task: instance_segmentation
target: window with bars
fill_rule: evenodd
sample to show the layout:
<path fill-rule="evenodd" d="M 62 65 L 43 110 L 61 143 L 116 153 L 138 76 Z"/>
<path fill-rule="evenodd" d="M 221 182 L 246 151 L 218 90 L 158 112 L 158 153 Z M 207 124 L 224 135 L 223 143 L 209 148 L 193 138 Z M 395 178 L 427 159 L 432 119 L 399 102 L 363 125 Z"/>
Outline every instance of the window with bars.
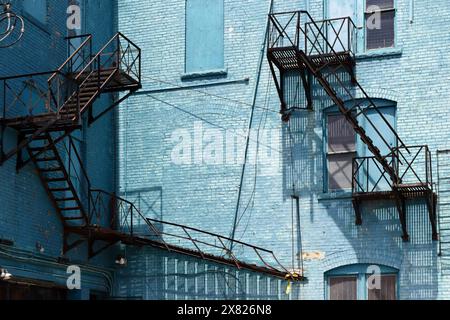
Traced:
<path fill-rule="evenodd" d="M 395 45 L 395 16 L 396 18 L 395 0 L 366 0 L 365 14 L 366 36 L 366 49 L 369 50 L 394 47 Z"/>
<path fill-rule="evenodd" d="M 327 118 L 327 156 L 328 178 L 328 190 L 332 191 L 352 189 L 352 165 L 353 159 L 356 155 L 356 136 L 355 132 L 343 115 L 337 114 L 330 114 Z"/>

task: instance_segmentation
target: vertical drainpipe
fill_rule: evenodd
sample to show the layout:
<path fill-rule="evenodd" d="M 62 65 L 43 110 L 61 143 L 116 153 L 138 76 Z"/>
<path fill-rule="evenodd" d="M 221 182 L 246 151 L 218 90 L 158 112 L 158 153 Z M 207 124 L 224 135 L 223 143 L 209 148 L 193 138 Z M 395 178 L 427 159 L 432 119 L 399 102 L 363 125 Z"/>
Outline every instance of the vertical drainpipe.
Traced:
<path fill-rule="evenodd" d="M 409 11 L 409 21 L 411 24 L 414 23 L 414 18 L 415 4 L 414 0 L 410 0 Z"/>
<path fill-rule="evenodd" d="M 246 169 L 246 165 L 248 158 L 249 149 L 250 143 L 250 132 L 253 125 L 254 116 L 261 75 L 262 67 L 266 45 L 267 38 L 269 31 L 269 21 L 267 18 L 267 23 L 263 41 L 261 47 L 257 73 L 251 111 L 247 134 L 246 145 L 244 157 L 244 162 L 242 168 L 238 196 L 235 213 L 232 232 L 231 237 L 230 251 L 234 250 L 233 249 L 238 218 L 242 193 L 242 187 Z M 274 0 L 270 0 L 268 15 L 272 12 Z"/>

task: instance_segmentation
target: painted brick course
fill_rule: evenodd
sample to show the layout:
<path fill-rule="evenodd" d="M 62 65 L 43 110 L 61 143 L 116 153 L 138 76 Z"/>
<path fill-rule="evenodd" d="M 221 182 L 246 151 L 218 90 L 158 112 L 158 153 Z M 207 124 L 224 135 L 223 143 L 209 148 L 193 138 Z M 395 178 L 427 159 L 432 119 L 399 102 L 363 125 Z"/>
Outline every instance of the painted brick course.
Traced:
<path fill-rule="evenodd" d="M 325 273 L 337 267 L 360 263 L 387 265 L 399 270 L 399 299 L 448 299 L 450 295 L 449 248 L 443 247 L 443 256 L 439 257 L 439 244 L 431 241 L 431 232 L 426 205 L 420 201 L 409 201 L 408 225 L 412 242 L 402 243 L 400 223 L 394 203 L 387 201 L 368 203 L 363 206 L 363 226 L 356 227 L 350 195 L 324 194 L 323 111 L 333 103 L 318 86 L 314 87 L 314 112 L 297 112 L 292 119 L 290 129 L 280 121 L 279 102 L 266 60 L 262 63 L 261 78 L 257 84 L 258 62 L 263 48 L 269 1 L 251 0 L 243 2 L 225 0 L 225 76 L 194 79 L 184 79 L 185 25 L 185 0 L 163 1 L 120 0 L 110 2 L 91 0 L 84 2 L 86 13 L 83 32 L 94 34 L 96 49 L 118 29 L 141 47 L 143 55 L 143 88 L 140 93 L 125 101 L 118 110 L 85 131 L 87 168 L 95 187 L 115 191 L 134 202 L 138 194 L 154 204 L 147 212 L 149 217 L 187 225 L 227 236 L 231 235 L 242 168 L 239 164 L 204 164 L 205 150 L 212 142 L 205 137 L 204 148 L 192 148 L 192 159 L 203 164 L 178 165 L 171 157 L 179 137 L 173 135 L 177 130 L 186 129 L 195 141 L 198 128 L 223 133 L 227 130 L 238 130 L 238 157 L 242 157 L 253 96 L 257 87 L 254 129 L 270 129 L 271 137 L 251 136 L 249 158 L 269 156 L 269 164 L 247 166 L 242 187 L 240 221 L 235 238 L 274 251 L 285 266 L 292 267 L 292 234 L 294 234 L 294 261 L 300 253 L 318 253 L 319 260 L 304 260 L 306 283 L 296 284 L 290 296 L 285 294 L 287 282 L 150 248 L 116 247 L 92 262 L 86 262 L 86 248 L 81 246 L 72 259 L 81 260 L 88 275 L 87 288 L 80 297 L 87 298 L 90 290 L 104 291 L 113 286 L 113 296 L 149 299 L 325 299 Z M 450 6 L 446 0 L 431 1 L 397 0 L 397 53 L 375 57 L 359 54 L 356 71 L 358 79 L 372 97 L 395 101 L 397 105 L 397 130 L 408 145 L 429 144 L 434 159 L 437 151 L 449 148 L 448 111 L 450 72 L 448 29 Z M 14 160 L 0 166 L 0 187 L 1 211 L 0 238 L 15 240 L 17 248 L 36 255 L 35 242 L 43 243 L 48 257 L 55 258 L 61 254 L 62 234 L 61 225 L 32 167 L 28 167 L 16 175 Z M 46 31 L 29 24 L 24 40 L 13 48 L 3 52 L 0 61 L 0 76 L 53 69 L 65 60 L 65 5 L 48 0 L 50 22 Z M 274 11 L 306 9 L 317 19 L 323 18 L 323 0 L 274 0 Z M 64 265 L 41 267 L 37 261 L 23 273 L 36 278 L 42 273 L 48 281 L 56 273 L 59 283 L 64 283 Z M 124 253 L 129 261 L 127 267 L 116 269 L 114 285 L 109 278 L 114 256 L 117 252 Z M 300 196 L 300 226 L 292 222 L 292 194 Z M 2 255 L 0 263 L 18 273 L 23 265 Z M 113 98 L 107 96 L 97 103 L 100 108 Z M 410 22 L 410 5 L 414 1 L 414 20 Z M 214 151 L 227 155 L 229 146 Z M 434 160 L 434 172 L 439 168 Z M 441 215 L 450 215 L 443 209 Z"/>
<path fill-rule="evenodd" d="M 228 72 L 226 78 L 181 81 L 184 70 L 184 23 L 185 1 L 174 1 L 169 5 L 164 1 L 146 2 L 127 0 L 119 3 L 118 12 L 119 29 L 131 34 L 144 51 L 144 87 L 141 94 L 127 101 L 119 113 L 119 189 L 125 196 L 135 189 L 158 187 L 164 191 L 162 219 L 185 224 L 226 235 L 231 234 L 241 170 L 241 166 L 175 165 L 169 159 L 175 144 L 170 138 L 173 132 L 179 128 L 187 129 L 193 134 L 196 123 L 203 122 L 204 128 L 245 129 L 248 123 L 269 1 L 247 1 L 238 5 L 233 0 L 225 0 L 225 67 Z M 292 229 L 291 208 L 292 182 L 300 199 L 302 248 L 304 252 L 321 252 L 324 259 L 304 262 L 308 282 L 297 287 L 293 299 L 325 299 L 324 273 L 336 267 L 358 263 L 381 264 L 399 269 L 399 299 L 443 299 L 448 293 L 450 280 L 444 276 L 442 258 L 438 258 L 438 244 L 431 241 L 431 229 L 425 204 L 419 201 L 409 202 L 408 224 L 411 234 L 411 243 L 402 243 L 400 225 L 394 203 L 387 201 L 364 204 L 363 212 L 364 225 L 355 227 L 351 197 L 323 194 L 323 110 L 333 104 L 320 88 L 315 87 L 315 112 L 297 112 L 291 121 L 293 145 L 293 160 L 290 155 L 289 129 L 281 123 L 278 113 L 279 103 L 269 71 L 268 64 L 264 61 L 257 95 L 254 127 L 275 129 L 273 161 L 278 163 L 268 176 L 264 169 L 247 166 L 242 192 L 241 215 L 249 204 L 236 233 L 238 238 L 275 251 L 286 266 L 291 266 L 291 235 Z M 449 60 L 445 53 L 450 45 L 446 40 L 447 28 L 444 17 L 450 15 L 450 7 L 446 1 L 414 1 L 414 20 L 410 22 L 410 0 L 397 0 L 397 54 L 375 57 L 359 54 L 356 71 L 358 79 L 371 96 L 397 102 L 397 130 L 408 145 L 429 144 L 434 157 L 437 150 L 448 148 L 449 141 L 447 129 L 448 115 L 446 109 Z M 158 276 L 136 275 L 135 281 L 151 281 L 154 291 L 136 290 L 145 298 L 198 298 L 199 291 L 181 286 L 167 288 L 167 281 L 183 282 L 186 272 L 184 268 L 178 277 L 163 273 Z M 306 9 L 317 19 L 323 18 L 323 0 L 304 1 L 275 1 L 274 11 Z M 148 268 L 146 262 L 151 256 L 162 261 L 165 253 L 135 253 L 129 250 L 130 266 L 123 273 L 131 272 L 131 268 Z M 117 289 L 120 294 L 133 295 L 132 283 L 119 276 Z M 250 287 L 246 294 L 264 298 L 265 286 Z M 288 298 L 284 293 L 286 282 L 270 287 L 278 293 L 278 298 Z M 248 83 L 212 85 L 216 82 L 248 78 Z M 191 85 L 203 85 L 200 89 L 163 90 L 175 87 L 187 87 Z M 215 290 L 205 297 L 231 297 Z M 256 139 L 251 139 L 250 153 L 256 154 L 257 146 Z M 202 157 L 198 148 L 193 150 L 194 158 Z M 260 157 L 267 148 L 259 146 Z M 255 168 L 258 172 L 255 186 Z"/>

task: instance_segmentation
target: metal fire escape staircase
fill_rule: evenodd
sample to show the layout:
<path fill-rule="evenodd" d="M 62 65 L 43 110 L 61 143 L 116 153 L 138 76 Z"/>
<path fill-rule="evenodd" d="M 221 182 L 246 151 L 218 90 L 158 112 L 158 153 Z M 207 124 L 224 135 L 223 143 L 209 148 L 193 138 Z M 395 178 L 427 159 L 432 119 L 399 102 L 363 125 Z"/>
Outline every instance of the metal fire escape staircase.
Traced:
<path fill-rule="evenodd" d="M 131 95 L 141 87 L 141 50 L 121 33 L 117 33 L 96 55 L 92 54 L 92 35 L 68 38 L 69 57 L 57 71 L 0 78 L 3 107 L 0 123 L 0 165 L 17 155 L 17 171 L 32 163 L 64 227 L 64 254 L 87 242 L 90 259 L 116 243 L 140 246 L 149 246 L 243 269 L 259 272 L 284 279 L 290 272 L 282 266 L 271 251 L 207 232 L 177 224 L 153 220 L 143 215 L 134 204 L 114 194 L 93 188 L 84 165 L 80 149 L 80 143 L 73 134 L 83 126 L 83 117 L 92 124 Z M 95 112 L 94 103 L 102 93 L 126 92 L 123 97 L 106 109 Z M 17 145 L 12 146 L 7 143 L 13 135 L 17 135 Z M 230 242 L 234 243 L 234 251 L 227 249 Z M 79 47 L 73 44 L 81 41 Z"/>
<path fill-rule="evenodd" d="M 391 199 L 395 200 L 401 222 L 404 240 L 408 242 L 406 199 L 426 198 L 434 241 L 438 238 L 436 222 L 436 196 L 433 189 L 431 162 L 431 156 L 427 146 L 407 146 L 400 138 L 396 131 L 358 81 L 355 72 L 356 27 L 349 17 L 325 20 L 316 22 L 307 11 L 295 11 L 270 14 L 268 19 L 270 24 L 267 55 L 270 67 L 281 102 L 281 112 L 283 121 L 289 121 L 293 111 L 297 109 L 313 110 L 313 78 L 321 86 L 337 107 L 370 152 L 372 156 L 355 158 L 353 162 L 353 200 L 356 216 L 356 224 L 360 225 L 362 221 L 360 206 L 362 201 L 380 199 Z M 302 90 L 306 106 L 299 105 Z M 395 137 L 395 146 L 388 141 L 387 136 Z M 379 121 L 374 121 L 369 113 L 375 114 Z M 374 133 L 368 134 L 368 127 Z M 379 123 L 383 124 L 384 129 L 380 128 Z M 380 150 L 390 150 L 385 153 Z"/>

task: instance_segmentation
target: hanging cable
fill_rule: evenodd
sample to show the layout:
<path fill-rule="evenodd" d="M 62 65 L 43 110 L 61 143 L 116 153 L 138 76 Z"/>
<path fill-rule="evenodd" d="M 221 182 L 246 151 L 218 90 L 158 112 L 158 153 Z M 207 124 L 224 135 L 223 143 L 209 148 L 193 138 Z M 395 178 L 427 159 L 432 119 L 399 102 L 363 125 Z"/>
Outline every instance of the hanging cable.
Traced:
<path fill-rule="evenodd" d="M 0 9 L 4 9 L 0 14 L 0 48 L 6 48 L 10 47 L 14 45 L 21 40 L 24 34 L 25 30 L 25 26 L 24 19 L 20 16 L 11 11 L 12 5 L 8 1 L 7 3 L 0 3 Z"/>
<path fill-rule="evenodd" d="M 236 231 L 241 199 L 243 182 L 245 174 L 250 142 L 250 131 L 253 125 L 254 115 L 257 97 L 259 89 L 259 85 L 264 58 L 265 49 L 269 32 L 269 25 L 270 27 L 269 19 L 267 19 L 266 29 L 264 35 L 264 39 L 261 48 L 259 60 L 258 65 L 258 69 L 253 99 L 252 103 L 252 107 L 249 121 L 248 132 L 248 136 L 244 156 L 244 163 L 242 167 L 241 177 L 240 182 L 237 202 L 234 219 L 232 231 L 232 235 L 231 239 L 235 238 Z M 273 0 L 271 0 L 269 7 L 269 13 L 273 12 L 272 11 L 273 5 Z M 232 251 L 234 243 L 233 239 L 230 245 L 230 251 Z"/>
<path fill-rule="evenodd" d="M 155 82 L 166 84 L 170 85 L 177 88 L 185 90 L 189 93 L 188 94 L 192 93 L 196 93 L 226 101 L 250 107 L 254 106 L 250 103 L 227 97 L 211 93 L 201 90 L 193 88 L 186 87 L 170 82 L 152 77 L 146 76 L 143 75 L 142 78 L 151 80 Z M 266 107 L 263 107 L 255 105 L 254 107 L 255 109 L 259 109 L 273 113 L 278 114 L 279 114 L 279 111 L 270 109 Z M 148 93 L 143 92 L 145 93 L 139 93 L 147 95 Z"/>
<path fill-rule="evenodd" d="M 220 129 L 227 130 L 228 128 L 212 122 L 208 120 L 203 118 L 199 115 L 184 109 L 172 103 L 170 103 L 162 99 L 161 99 L 149 94 L 146 94 L 146 96 L 165 105 L 184 113 L 185 113 L 203 122 Z M 250 139 L 251 142 L 255 142 L 262 146 L 263 146 L 274 152 L 276 152 L 282 155 L 282 151 L 273 148 L 273 147 L 263 143 L 257 141 L 253 139 Z M 236 135 L 240 136 L 241 137 L 246 138 L 250 137 L 248 135 L 240 134 L 236 131 Z"/>
<path fill-rule="evenodd" d="M 254 199 L 256 195 L 256 191 L 258 172 L 259 167 L 258 166 L 258 159 L 260 148 L 260 136 L 261 130 L 264 130 L 266 126 L 268 116 L 268 112 L 266 110 L 261 116 L 258 128 L 257 134 L 255 162 L 254 171 L 254 176 L 253 187 L 251 195 L 248 203 L 237 223 L 237 226 L 239 226 L 241 221 L 244 217 L 251 204 L 252 204 L 247 222 L 239 241 L 241 241 L 245 235 L 247 231 L 251 221 L 252 212 L 254 207 Z M 266 89 L 266 93 L 264 101 L 264 107 L 270 105 L 270 86 L 271 80 L 269 76 Z"/>

